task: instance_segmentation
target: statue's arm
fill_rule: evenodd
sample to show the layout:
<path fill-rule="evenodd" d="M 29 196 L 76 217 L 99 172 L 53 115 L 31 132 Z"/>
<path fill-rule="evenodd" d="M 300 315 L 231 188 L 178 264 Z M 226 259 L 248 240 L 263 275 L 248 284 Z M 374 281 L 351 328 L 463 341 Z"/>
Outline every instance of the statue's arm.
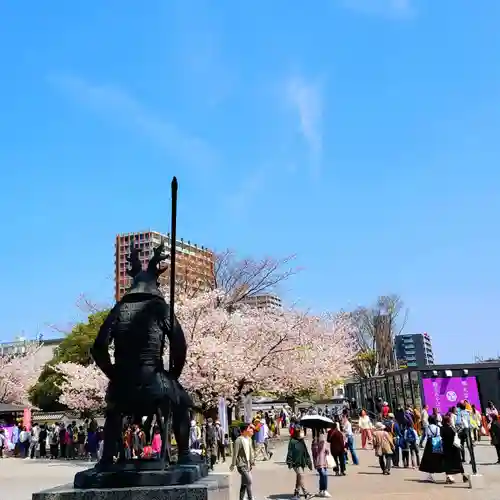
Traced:
<path fill-rule="evenodd" d="M 169 343 L 171 369 L 170 372 L 177 380 L 180 377 L 186 361 L 187 351 L 187 345 L 184 333 L 180 324 L 174 314 L 173 322 L 171 321 L 168 304 L 165 308 L 165 318 L 164 323 L 165 333 L 168 337 Z"/>
<path fill-rule="evenodd" d="M 91 351 L 92 356 L 96 364 L 110 380 L 113 378 L 114 368 L 112 364 L 109 352 L 109 348 L 112 341 L 112 337 L 111 335 L 113 326 L 118 316 L 118 304 L 116 304 L 110 312 L 103 323 L 98 333 L 92 348 Z"/>

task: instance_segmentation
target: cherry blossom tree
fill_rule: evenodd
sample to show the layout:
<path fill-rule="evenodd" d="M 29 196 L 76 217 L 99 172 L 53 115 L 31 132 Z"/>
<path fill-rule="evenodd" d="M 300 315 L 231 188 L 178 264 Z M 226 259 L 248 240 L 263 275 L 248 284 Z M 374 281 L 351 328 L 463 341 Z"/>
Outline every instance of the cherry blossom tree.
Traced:
<path fill-rule="evenodd" d="M 215 290 L 187 300 L 180 300 L 176 312 L 188 340 L 188 360 L 183 379 L 186 388 L 194 393 L 202 403 L 208 406 L 215 404 L 218 397 L 223 396 L 234 402 L 246 393 L 259 390 L 282 394 L 292 394 L 302 390 L 320 390 L 349 374 L 354 350 L 353 325 L 350 315 L 344 314 L 314 317 L 298 311 L 253 307 L 239 304 L 236 308 L 227 308 L 223 302 L 225 291 Z"/>
<path fill-rule="evenodd" d="M 188 345 L 188 354 L 181 380 L 187 390 L 191 392 L 202 407 L 210 407 L 221 397 L 232 398 L 236 381 L 236 364 L 230 360 L 235 347 L 234 340 L 238 325 L 233 315 L 224 307 L 219 306 L 220 302 L 223 297 L 223 291 L 215 290 L 204 293 L 200 293 L 193 297 L 179 297 L 176 306 L 176 315 L 184 331 Z M 168 358 L 167 352 L 164 358 Z M 169 359 L 165 359 L 166 365 Z"/>
<path fill-rule="evenodd" d="M 214 290 L 191 296 L 180 296 L 176 304 L 176 315 L 183 328 L 188 346 L 188 354 L 181 381 L 185 388 L 193 394 L 198 405 L 205 409 L 215 406 L 221 396 L 235 403 L 245 394 L 256 391 L 265 391 L 277 394 L 292 395 L 302 391 L 323 392 L 327 387 L 348 375 L 351 369 L 354 350 L 353 323 L 349 314 L 314 316 L 299 311 L 252 307 L 242 304 L 228 306 L 226 302 L 227 295 L 224 290 Z M 103 406 L 107 379 L 94 365 L 85 367 L 72 363 L 63 363 L 55 367 L 64 377 L 60 402 L 75 410 L 97 410 Z M 168 351 L 165 355 L 165 366 L 168 366 Z"/>
<path fill-rule="evenodd" d="M 43 364 L 39 362 L 37 354 L 38 354 L 41 346 L 37 343 L 29 343 L 24 346 L 24 351 L 18 354 L 0 356 L 0 402 L 23 405 L 29 405 L 28 396 L 28 390 L 37 380 L 40 374 Z"/>
<path fill-rule="evenodd" d="M 62 392 L 59 398 L 59 402 L 72 410 L 83 412 L 95 412 L 103 409 L 105 404 L 105 397 L 108 379 L 96 365 L 92 364 L 86 366 L 76 363 L 68 362 L 59 364 L 54 367 L 55 371 L 63 375 L 63 381 L 60 386 Z"/>

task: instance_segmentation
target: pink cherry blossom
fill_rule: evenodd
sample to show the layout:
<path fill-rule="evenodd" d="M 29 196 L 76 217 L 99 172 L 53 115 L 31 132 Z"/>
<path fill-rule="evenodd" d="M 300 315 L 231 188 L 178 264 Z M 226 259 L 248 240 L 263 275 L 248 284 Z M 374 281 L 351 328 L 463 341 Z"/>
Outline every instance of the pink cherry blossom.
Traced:
<path fill-rule="evenodd" d="M 278 394 L 292 395 L 302 390 L 324 392 L 333 384 L 350 374 L 354 349 L 354 326 L 350 315 L 342 313 L 313 316 L 300 311 L 253 307 L 245 305 L 229 306 L 223 291 L 215 290 L 192 297 L 179 297 L 176 306 L 176 315 L 184 331 L 188 346 L 188 353 L 181 381 L 185 388 L 192 394 L 199 405 L 207 408 L 215 405 L 221 396 L 235 403 L 244 394 L 255 391 L 266 391 Z M 60 401 L 72 409 L 81 410 L 94 410 L 103 406 L 107 379 L 95 366 L 83 367 L 67 362 L 56 367 L 65 377 Z M 165 352 L 165 366 L 168 366 L 168 354 Z"/>
<path fill-rule="evenodd" d="M 108 379 L 95 364 L 85 366 L 75 363 L 68 362 L 56 365 L 55 370 L 64 376 L 64 380 L 60 387 L 62 391 L 59 402 L 65 405 L 70 409 L 83 412 L 86 411 L 98 411 L 103 409 Z"/>
<path fill-rule="evenodd" d="M 188 345 L 188 360 L 182 379 L 187 389 L 192 391 L 204 405 L 213 405 L 221 395 L 235 402 L 245 393 L 258 390 L 290 395 L 302 389 L 321 391 L 350 373 L 354 346 L 353 325 L 349 315 L 343 314 L 314 317 L 299 311 L 252 307 L 241 305 L 231 311 L 224 307 L 223 292 L 214 291 L 199 295 L 194 299 L 179 300 L 176 313 L 187 337 Z"/>
<path fill-rule="evenodd" d="M 21 354 L 0 356 L 0 402 L 23 405 L 29 405 L 28 394 L 29 388 L 36 383 L 41 372 L 42 367 L 37 358 L 40 347 L 37 343 L 25 345 L 25 350 Z"/>

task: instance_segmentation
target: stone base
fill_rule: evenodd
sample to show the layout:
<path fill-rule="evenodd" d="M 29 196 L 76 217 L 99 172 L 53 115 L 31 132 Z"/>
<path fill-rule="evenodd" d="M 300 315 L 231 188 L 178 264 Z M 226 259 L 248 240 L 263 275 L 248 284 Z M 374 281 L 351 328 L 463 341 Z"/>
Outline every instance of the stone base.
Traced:
<path fill-rule="evenodd" d="M 74 487 L 78 489 L 113 488 L 126 488 L 137 487 L 185 485 L 192 484 L 208 475 L 208 466 L 204 463 L 185 465 L 178 465 L 172 466 L 165 470 L 161 470 L 155 469 L 154 464 L 150 464 L 150 470 L 144 470 L 145 464 L 138 464 L 131 463 L 113 467 L 108 470 L 101 470 L 97 467 L 76 473 L 74 481 Z"/>
<path fill-rule="evenodd" d="M 210 475 L 191 484 L 168 486 L 157 486 L 122 488 L 106 488 L 78 489 L 70 485 L 61 486 L 33 494 L 31 500 L 230 500 L 229 475 Z"/>

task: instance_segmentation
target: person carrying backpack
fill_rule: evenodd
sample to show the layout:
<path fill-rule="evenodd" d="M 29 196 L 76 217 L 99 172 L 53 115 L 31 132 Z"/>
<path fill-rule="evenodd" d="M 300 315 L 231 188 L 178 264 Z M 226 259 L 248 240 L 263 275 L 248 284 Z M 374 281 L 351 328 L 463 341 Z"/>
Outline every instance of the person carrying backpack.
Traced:
<path fill-rule="evenodd" d="M 428 481 L 434 482 L 433 474 L 438 474 L 444 472 L 443 453 L 443 448 L 440 430 L 435 417 L 432 414 L 429 418 L 428 424 L 426 431 L 426 443 L 419 470 L 428 474 Z"/>
<path fill-rule="evenodd" d="M 399 425 L 396 421 L 393 413 L 389 413 L 388 418 L 384 423 L 385 426 L 388 433 L 392 436 L 394 444 L 394 450 L 392 459 L 392 463 L 393 467 L 399 467 L 399 463 L 401 444 L 402 432 Z"/>
<path fill-rule="evenodd" d="M 401 440 L 402 444 L 401 448 L 402 452 L 403 464 L 405 468 L 409 468 L 410 456 L 412 468 L 419 467 L 420 465 L 420 460 L 418 446 L 418 436 L 416 431 L 412 426 L 407 426 L 403 431 L 403 435 Z"/>

